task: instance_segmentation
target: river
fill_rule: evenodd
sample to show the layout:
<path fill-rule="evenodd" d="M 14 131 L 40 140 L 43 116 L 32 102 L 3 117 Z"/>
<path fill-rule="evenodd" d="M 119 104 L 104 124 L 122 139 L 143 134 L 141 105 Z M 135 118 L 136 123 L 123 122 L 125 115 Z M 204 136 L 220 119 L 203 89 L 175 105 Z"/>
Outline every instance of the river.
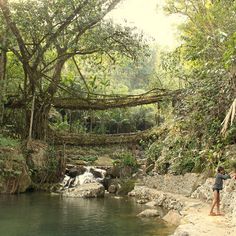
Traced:
<path fill-rule="evenodd" d="M 29 193 L 31 194 L 11 195 L 4 195 L 0 196 L 0 236 L 155 236 L 165 236 L 173 233 L 174 228 L 159 219 L 142 219 L 135 216 L 146 208 L 136 203 L 131 199 L 126 198 L 118 199 L 111 197 L 107 197 L 99 199 L 64 198 L 57 195 L 52 195 L 44 193 Z"/>

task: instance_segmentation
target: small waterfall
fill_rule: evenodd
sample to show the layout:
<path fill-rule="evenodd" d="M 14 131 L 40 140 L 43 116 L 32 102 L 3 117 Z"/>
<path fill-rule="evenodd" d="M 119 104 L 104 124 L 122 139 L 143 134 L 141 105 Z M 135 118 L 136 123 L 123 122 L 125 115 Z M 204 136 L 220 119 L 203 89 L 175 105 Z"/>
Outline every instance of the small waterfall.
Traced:
<path fill-rule="evenodd" d="M 79 172 L 76 167 L 74 167 L 68 170 L 64 177 L 63 181 L 59 184 L 61 185 L 60 191 L 62 191 L 66 189 L 75 187 L 90 183 L 102 183 L 105 178 L 106 172 L 105 170 L 93 167 L 94 166 L 84 166 L 82 173 L 81 171 Z"/>
<path fill-rule="evenodd" d="M 88 183 L 96 182 L 96 180 L 92 173 L 87 170 L 85 173 L 76 177 L 77 178 L 80 185 Z"/>

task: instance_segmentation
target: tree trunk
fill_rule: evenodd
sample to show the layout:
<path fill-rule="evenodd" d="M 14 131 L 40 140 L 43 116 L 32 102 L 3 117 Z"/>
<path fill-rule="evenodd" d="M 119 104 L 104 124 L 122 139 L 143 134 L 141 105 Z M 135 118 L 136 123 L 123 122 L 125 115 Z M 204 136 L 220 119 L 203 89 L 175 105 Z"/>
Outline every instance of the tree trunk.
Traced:
<path fill-rule="evenodd" d="M 0 126 L 4 125 L 3 124 L 4 108 L 4 104 L 5 86 L 6 73 L 7 55 L 7 51 L 5 50 L 1 50 L 0 53 Z M 2 36 L 4 37 L 1 39 L 3 47 L 4 47 L 8 46 L 6 45 L 7 43 L 6 36 Z"/>
<path fill-rule="evenodd" d="M 30 123 L 31 117 L 32 117 L 32 126 L 31 137 L 26 137 L 28 138 L 37 139 L 46 141 L 47 137 L 48 125 L 48 121 L 49 113 L 51 106 L 51 104 L 39 104 L 38 100 L 35 100 L 34 110 L 33 113 L 33 118 L 32 115 L 32 111 L 31 110 L 27 110 L 26 113 L 26 120 L 27 130 L 26 134 L 28 135 L 30 132 L 30 127 L 31 121 Z"/>
<path fill-rule="evenodd" d="M 36 69 L 30 68 L 27 72 L 31 87 L 31 94 L 39 93 L 38 98 L 33 99 L 31 109 L 31 111 L 27 110 L 26 113 L 26 118 L 27 134 L 29 134 L 28 139 L 37 139 L 46 141 L 47 137 L 48 125 L 48 120 L 50 108 L 51 108 L 52 100 L 58 88 L 60 81 L 61 75 L 61 71 L 65 62 L 67 58 L 65 57 L 60 57 L 57 61 L 55 66 L 53 75 L 51 79 L 51 82 L 46 90 L 42 94 L 42 90 L 41 83 L 42 79 Z M 64 54 L 64 51 L 60 52 Z"/>

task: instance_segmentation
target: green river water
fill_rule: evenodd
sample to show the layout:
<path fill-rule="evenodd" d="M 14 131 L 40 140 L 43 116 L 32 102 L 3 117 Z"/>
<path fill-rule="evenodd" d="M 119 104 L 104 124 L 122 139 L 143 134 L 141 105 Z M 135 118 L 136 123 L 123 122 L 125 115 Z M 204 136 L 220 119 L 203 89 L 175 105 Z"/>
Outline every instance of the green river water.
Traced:
<path fill-rule="evenodd" d="M 0 236 L 155 236 L 165 236 L 173 233 L 174 228 L 159 219 L 139 219 L 136 215 L 146 208 L 136 203 L 131 199 L 126 198 L 118 199 L 111 197 L 106 197 L 102 199 L 63 198 L 59 196 L 41 193 L 26 194 L 7 196 L 0 196 Z"/>

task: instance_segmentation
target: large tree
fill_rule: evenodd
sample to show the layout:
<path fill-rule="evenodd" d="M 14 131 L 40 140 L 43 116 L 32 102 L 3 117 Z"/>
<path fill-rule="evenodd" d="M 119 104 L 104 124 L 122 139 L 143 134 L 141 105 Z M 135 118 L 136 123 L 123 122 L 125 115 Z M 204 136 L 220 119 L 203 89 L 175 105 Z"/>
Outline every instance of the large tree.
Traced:
<path fill-rule="evenodd" d="M 26 120 L 26 130 L 32 138 L 45 139 L 47 134 L 48 120 L 48 115 L 53 98 L 57 92 L 61 81 L 63 67 L 68 60 L 81 56 L 95 54 L 105 56 L 112 58 L 118 54 L 129 57 L 135 58 L 141 46 L 141 38 L 129 28 L 116 25 L 109 21 L 103 19 L 116 6 L 121 0 L 46 0 L 14 1 L 0 0 L 1 15 L 0 15 L 9 34 L 7 47 L 1 43 L 2 50 L 13 52 L 22 65 L 24 72 L 24 76 L 21 89 L 23 99 L 28 102 L 25 106 Z"/>

